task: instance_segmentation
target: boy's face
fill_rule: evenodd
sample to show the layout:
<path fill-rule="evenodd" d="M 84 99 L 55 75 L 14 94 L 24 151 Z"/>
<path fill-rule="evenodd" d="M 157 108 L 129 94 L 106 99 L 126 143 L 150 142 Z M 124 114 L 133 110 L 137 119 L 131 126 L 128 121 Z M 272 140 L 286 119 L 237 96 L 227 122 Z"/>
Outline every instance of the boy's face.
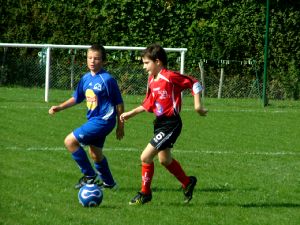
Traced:
<path fill-rule="evenodd" d="M 94 74 L 100 71 L 103 65 L 102 58 L 102 53 L 98 51 L 88 50 L 87 55 L 87 65 L 90 71 Z"/>
<path fill-rule="evenodd" d="M 151 75 L 155 76 L 159 73 L 162 68 L 161 66 L 161 62 L 158 60 L 154 61 L 148 58 L 149 57 L 144 57 L 142 58 L 143 64 L 143 69 L 145 69 L 148 74 Z"/>

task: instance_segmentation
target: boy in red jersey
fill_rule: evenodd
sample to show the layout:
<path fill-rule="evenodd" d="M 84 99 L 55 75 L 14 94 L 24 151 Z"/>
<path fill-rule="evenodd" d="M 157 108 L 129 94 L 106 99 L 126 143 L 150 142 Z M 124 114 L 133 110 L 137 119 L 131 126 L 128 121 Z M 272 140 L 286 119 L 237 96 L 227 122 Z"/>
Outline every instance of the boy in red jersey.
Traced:
<path fill-rule="evenodd" d="M 157 155 L 160 163 L 171 173 L 175 176 L 182 185 L 184 196 L 184 202 L 187 203 L 192 199 L 194 188 L 197 182 L 196 177 L 186 175 L 179 162 L 174 159 L 171 154 L 171 148 L 180 134 L 182 126 L 182 122 L 179 114 L 181 109 L 181 92 L 186 89 L 191 89 L 194 97 L 194 108 L 199 115 L 204 116 L 207 114 L 207 110 L 201 104 L 201 99 L 200 94 L 203 88 L 198 81 L 194 78 L 171 71 L 166 68 L 167 64 L 167 56 L 165 51 L 159 44 L 152 44 L 143 51 L 142 55 L 143 67 L 149 74 L 147 94 L 142 105 L 128 112 L 121 114 L 120 119 L 123 122 L 136 115 L 144 111 L 153 112 L 156 116 L 154 123 L 154 136 L 141 154 L 142 168 L 142 183 L 141 191 L 128 203 L 131 205 L 139 205 L 149 202 L 152 198 L 151 183 L 154 172 L 154 165 L 153 158 Z"/>

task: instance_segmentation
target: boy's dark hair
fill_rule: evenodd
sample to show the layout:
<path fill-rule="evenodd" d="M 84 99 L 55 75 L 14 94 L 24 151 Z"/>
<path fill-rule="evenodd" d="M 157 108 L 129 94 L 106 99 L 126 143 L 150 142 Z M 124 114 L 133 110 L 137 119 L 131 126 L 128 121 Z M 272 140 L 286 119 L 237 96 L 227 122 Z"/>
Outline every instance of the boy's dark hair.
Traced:
<path fill-rule="evenodd" d="M 100 44 L 93 44 L 89 49 L 94 51 L 98 51 L 101 52 L 102 57 L 102 61 L 106 61 L 106 51 L 104 47 Z"/>
<path fill-rule="evenodd" d="M 161 61 L 165 67 L 166 67 L 168 63 L 166 51 L 158 44 L 150 44 L 146 49 L 142 51 L 141 56 L 142 57 L 146 57 L 152 60 L 152 61 L 156 61 L 157 59 Z"/>

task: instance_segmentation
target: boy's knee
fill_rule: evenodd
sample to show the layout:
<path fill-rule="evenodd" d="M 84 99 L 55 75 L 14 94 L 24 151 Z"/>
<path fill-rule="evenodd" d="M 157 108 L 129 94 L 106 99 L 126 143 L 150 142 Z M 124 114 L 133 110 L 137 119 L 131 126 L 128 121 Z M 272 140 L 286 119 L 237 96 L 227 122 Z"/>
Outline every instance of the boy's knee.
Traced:
<path fill-rule="evenodd" d="M 159 157 L 159 161 L 162 166 L 166 167 L 172 162 L 168 159 L 164 159 L 166 158 L 160 159 Z"/>
<path fill-rule="evenodd" d="M 153 162 L 153 158 L 145 156 L 142 154 L 140 158 L 140 159 L 142 163 L 151 164 Z"/>
<path fill-rule="evenodd" d="M 70 146 L 72 143 L 72 141 L 70 137 L 69 136 L 69 135 L 65 137 L 64 142 L 65 147 L 69 148 L 67 147 Z"/>
<path fill-rule="evenodd" d="M 77 141 L 72 133 L 67 136 L 66 137 L 64 140 L 64 144 L 67 149 L 71 152 L 73 152 L 77 150 L 79 146 L 79 145 L 78 141 Z"/>

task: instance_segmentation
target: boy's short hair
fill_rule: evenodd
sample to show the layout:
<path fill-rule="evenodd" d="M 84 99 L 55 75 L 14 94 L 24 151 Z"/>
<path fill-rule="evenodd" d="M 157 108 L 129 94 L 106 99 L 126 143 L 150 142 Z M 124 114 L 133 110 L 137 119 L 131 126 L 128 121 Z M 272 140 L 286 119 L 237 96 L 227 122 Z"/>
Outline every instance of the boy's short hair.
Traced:
<path fill-rule="evenodd" d="M 161 61 L 165 67 L 166 67 L 168 63 L 166 51 L 158 44 L 150 44 L 146 49 L 142 51 L 141 56 L 142 57 L 146 57 L 153 61 L 156 61 L 157 59 Z"/>
<path fill-rule="evenodd" d="M 102 46 L 104 45 L 98 44 L 94 44 L 88 49 L 93 51 L 97 51 L 101 52 L 102 57 L 102 61 L 106 61 L 106 51 L 104 47 Z"/>

